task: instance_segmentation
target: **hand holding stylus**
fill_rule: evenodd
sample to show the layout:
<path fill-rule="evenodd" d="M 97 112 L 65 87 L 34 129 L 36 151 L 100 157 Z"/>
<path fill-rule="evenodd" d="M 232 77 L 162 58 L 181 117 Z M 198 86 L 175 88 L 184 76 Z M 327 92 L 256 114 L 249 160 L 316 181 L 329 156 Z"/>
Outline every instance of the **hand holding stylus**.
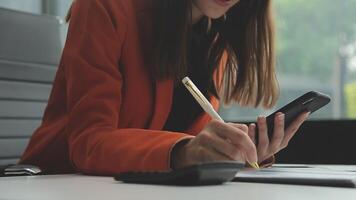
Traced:
<path fill-rule="evenodd" d="M 227 123 L 222 122 L 218 120 L 213 120 L 204 127 L 204 128 L 196 137 L 192 139 L 186 144 L 179 149 L 173 161 L 174 165 L 173 167 L 177 169 L 187 166 L 210 162 L 223 161 L 235 161 L 253 163 L 257 163 L 257 151 L 255 145 L 249 137 L 247 131 L 240 128 L 235 127 Z M 258 165 L 253 165 L 254 168 L 258 168 Z"/>
<path fill-rule="evenodd" d="M 214 120 L 209 123 L 205 127 L 195 138 L 191 140 L 179 150 L 174 162 L 176 166 L 174 167 L 183 167 L 189 165 L 199 164 L 200 163 L 227 160 L 231 160 L 250 163 L 251 166 L 255 168 L 259 168 L 257 161 L 258 161 L 256 147 L 248 135 L 248 129 L 246 125 L 242 128 L 233 126 L 224 122 L 222 118 L 215 111 L 210 103 L 188 77 L 181 80 L 188 90 L 201 106 Z"/>

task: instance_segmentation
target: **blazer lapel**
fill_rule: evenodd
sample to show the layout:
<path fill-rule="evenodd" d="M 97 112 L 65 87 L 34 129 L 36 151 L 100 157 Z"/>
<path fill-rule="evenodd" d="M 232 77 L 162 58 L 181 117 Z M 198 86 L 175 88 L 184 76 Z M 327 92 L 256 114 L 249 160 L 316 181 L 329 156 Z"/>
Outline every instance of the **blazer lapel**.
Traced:
<path fill-rule="evenodd" d="M 172 100 L 174 83 L 172 79 L 168 79 L 164 80 L 159 80 L 153 81 L 155 89 L 154 88 L 155 93 L 153 107 L 154 105 L 154 110 L 152 114 L 152 118 L 148 126 L 152 130 L 161 130 L 164 126 L 170 112 L 172 104 Z M 152 63 L 151 56 L 153 45 L 153 22 L 152 24 L 153 16 L 153 0 L 140 0 L 135 4 L 138 14 L 138 18 L 137 20 L 139 33 L 143 33 L 140 41 L 143 49 L 145 50 L 144 54 L 146 55 L 147 63 L 148 63 Z M 153 67 L 148 65 L 148 67 Z"/>
<path fill-rule="evenodd" d="M 151 122 L 149 126 L 149 129 L 156 130 L 162 130 L 170 112 L 172 104 L 173 88 L 173 80 L 169 79 L 165 80 L 161 80 L 163 81 L 156 80 L 155 87 L 155 93 L 154 110 Z"/>

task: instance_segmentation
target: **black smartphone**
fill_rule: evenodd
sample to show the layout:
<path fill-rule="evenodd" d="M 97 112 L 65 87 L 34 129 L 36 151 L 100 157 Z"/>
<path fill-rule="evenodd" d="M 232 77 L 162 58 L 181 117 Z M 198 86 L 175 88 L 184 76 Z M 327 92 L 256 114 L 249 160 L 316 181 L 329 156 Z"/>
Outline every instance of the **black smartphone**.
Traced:
<path fill-rule="evenodd" d="M 281 112 L 285 114 L 285 128 L 287 128 L 298 116 L 304 112 L 308 112 L 312 113 L 316 111 L 329 103 L 331 99 L 328 95 L 319 92 L 313 91 L 311 91 L 299 97 L 285 106 L 279 109 L 273 113 L 269 115 L 266 119 L 268 128 L 268 136 L 270 140 L 271 140 L 273 136 L 274 126 L 274 121 L 276 113 Z M 256 143 L 258 140 L 258 129 L 257 127 L 256 136 Z"/>

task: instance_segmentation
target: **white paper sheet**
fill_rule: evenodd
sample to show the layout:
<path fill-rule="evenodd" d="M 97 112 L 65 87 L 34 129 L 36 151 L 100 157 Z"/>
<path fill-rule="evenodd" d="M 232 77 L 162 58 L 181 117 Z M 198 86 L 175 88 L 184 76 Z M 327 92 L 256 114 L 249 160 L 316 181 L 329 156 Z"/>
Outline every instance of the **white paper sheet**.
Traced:
<path fill-rule="evenodd" d="M 347 187 L 356 187 L 356 170 L 355 172 L 351 165 L 347 168 L 344 167 L 316 165 L 314 166 L 304 165 L 286 165 L 282 166 L 277 164 L 275 167 L 262 169 L 258 170 L 243 170 L 237 173 L 235 181 L 254 182 L 279 183 L 297 184 L 338 186 Z"/>

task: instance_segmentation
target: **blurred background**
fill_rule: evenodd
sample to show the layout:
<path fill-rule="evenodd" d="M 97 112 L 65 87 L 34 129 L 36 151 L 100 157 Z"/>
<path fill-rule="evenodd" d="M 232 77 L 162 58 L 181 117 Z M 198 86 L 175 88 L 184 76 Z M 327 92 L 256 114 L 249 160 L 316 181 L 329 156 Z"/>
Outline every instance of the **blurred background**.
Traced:
<path fill-rule="evenodd" d="M 297 97 L 311 90 L 320 91 L 329 95 L 332 97 L 332 101 L 329 105 L 318 112 L 312 115 L 312 119 L 356 119 L 356 13 L 354 8 L 356 8 L 356 0 L 344 0 L 340 1 L 328 0 L 274 0 L 274 6 L 277 29 L 277 49 L 278 57 L 277 61 L 278 75 L 281 91 L 281 95 L 278 104 L 272 110 L 268 110 L 249 108 L 242 108 L 237 105 L 233 105 L 229 107 L 221 107 L 220 112 L 224 119 L 230 121 L 254 121 L 257 115 L 266 115 Z M 8 8 L 22 11 L 40 14 L 54 15 L 63 19 L 71 3 L 71 0 L 0 0 L 0 7 Z M 64 23 L 63 28 L 63 40 L 67 31 Z"/>
<path fill-rule="evenodd" d="M 277 30 L 277 57 L 278 79 L 280 84 L 281 94 L 278 104 L 274 110 L 282 106 L 297 97 L 311 90 L 320 91 L 329 95 L 332 97 L 332 102 L 326 107 L 312 115 L 312 119 L 356 119 L 356 14 L 355 10 L 356 6 L 356 0 L 345 0 L 341 1 L 325 0 L 274 0 L 274 6 Z M 272 112 L 258 109 L 243 109 L 238 106 L 233 106 L 229 109 L 223 107 L 220 112 L 228 121 L 246 121 L 255 120 L 255 116 L 262 114 L 266 115 Z"/>

